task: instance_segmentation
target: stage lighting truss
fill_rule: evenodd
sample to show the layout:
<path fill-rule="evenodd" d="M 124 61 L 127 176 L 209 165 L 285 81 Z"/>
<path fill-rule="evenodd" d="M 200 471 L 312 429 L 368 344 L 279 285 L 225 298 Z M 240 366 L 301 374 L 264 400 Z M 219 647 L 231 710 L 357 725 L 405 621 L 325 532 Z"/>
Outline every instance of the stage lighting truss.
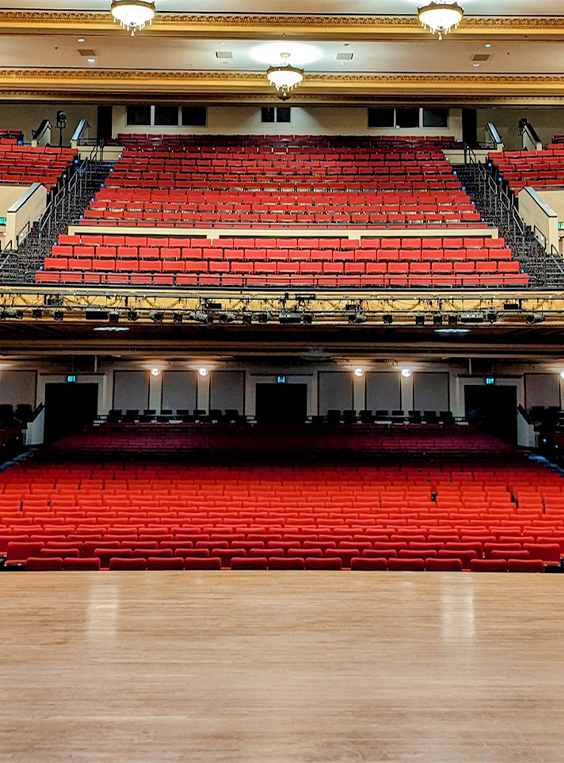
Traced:
<path fill-rule="evenodd" d="M 47 293 L 22 287 L 5 291 L 0 296 L 0 320 L 30 322 L 53 320 L 79 324 L 152 325 L 154 332 L 175 324 L 178 332 L 186 327 L 221 325 L 228 331 L 231 327 L 276 325 L 315 326 L 336 325 L 363 328 L 376 327 L 394 329 L 399 326 L 416 327 L 420 330 L 437 331 L 441 328 L 517 326 L 564 326 L 562 299 L 560 292 L 535 294 L 513 300 L 498 292 L 490 296 L 466 295 L 422 297 L 403 293 L 359 298 L 350 293 L 342 296 L 311 293 L 284 292 L 277 295 L 266 295 L 260 292 L 228 295 L 224 293 L 204 299 L 197 295 L 155 294 L 148 295 L 125 293 L 73 292 Z"/>

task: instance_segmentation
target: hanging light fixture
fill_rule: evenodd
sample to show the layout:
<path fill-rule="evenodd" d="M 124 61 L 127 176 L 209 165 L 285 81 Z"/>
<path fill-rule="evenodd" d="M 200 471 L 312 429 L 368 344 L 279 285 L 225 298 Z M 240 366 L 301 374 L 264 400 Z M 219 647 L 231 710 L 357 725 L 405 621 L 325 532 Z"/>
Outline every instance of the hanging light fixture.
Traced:
<path fill-rule="evenodd" d="M 442 39 L 442 35 L 447 33 L 458 26 L 463 17 L 464 12 L 457 2 L 450 3 L 443 0 L 439 0 L 428 3 L 429 4 L 418 9 L 418 18 L 424 27 L 437 34 L 439 39 Z"/>
<path fill-rule="evenodd" d="M 275 87 L 281 100 L 287 100 L 290 96 L 290 92 L 304 80 L 304 71 L 289 64 L 290 53 L 285 52 L 280 53 L 281 62 L 279 65 L 270 67 L 267 71 L 267 78 L 271 84 Z"/>
<path fill-rule="evenodd" d="M 151 23 L 156 14 L 155 3 L 151 0 L 112 0 L 111 13 L 115 21 L 119 22 L 122 27 L 131 32 L 132 37 L 138 30 L 145 28 L 146 24 Z"/>

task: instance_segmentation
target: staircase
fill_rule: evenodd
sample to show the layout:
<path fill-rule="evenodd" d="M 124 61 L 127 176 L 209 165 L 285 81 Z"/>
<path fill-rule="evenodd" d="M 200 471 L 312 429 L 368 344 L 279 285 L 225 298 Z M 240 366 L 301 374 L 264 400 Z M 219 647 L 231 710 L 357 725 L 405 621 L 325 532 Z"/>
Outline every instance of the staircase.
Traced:
<path fill-rule="evenodd" d="M 78 165 L 74 174 L 63 188 L 58 191 L 50 203 L 41 219 L 35 223 L 16 249 L 3 251 L 0 263 L 0 283 L 16 285 L 34 283 L 36 271 L 42 268 L 45 257 L 49 255 L 60 234 L 68 232 L 69 226 L 78 223 L 84 211 L 89 205 L 92 199 L 110 173 L 113 163 L 90 158 Z"/>
<path fill-rule="evenodd" d="M 500 234 L 511 248 L 514 256 L 519 261 L 522 270 L 529 275 L 531 287 L 564 289 L 564 260 L 558 256 L 548 253 L 519 214 L 511 197 L 501 188 L 485 165 L 472 161 L 467 164 L 453 166 L 461 183 L 474 202 L 479 213 L 488 224 L 498 228 Z"/>

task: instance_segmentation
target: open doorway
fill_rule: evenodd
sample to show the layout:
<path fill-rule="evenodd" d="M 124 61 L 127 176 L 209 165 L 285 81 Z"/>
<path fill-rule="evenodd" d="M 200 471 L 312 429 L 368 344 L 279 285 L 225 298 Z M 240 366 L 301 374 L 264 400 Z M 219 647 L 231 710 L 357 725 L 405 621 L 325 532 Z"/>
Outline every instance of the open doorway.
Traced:
<path fill-rule="evenodd" d="M 94 383 L 77 384 L 49 383 L 45 387 L 45 409 L 44 442 L 48 444 L 68 435 L 82 431 L 84 427 L 92 423 L 97 416 L 98 402 L 98 385 Z"/>
<path fill-rule="evenodd" d="M 307 416 L 307 395 L 308 389 L 307 384 L 281 384 L 264 383 L 256 385 L 256 418 L 259 423 L 294 424 L 303 424 Z"/>
<path fill-rule="evenodd" d="M 494 436 L 505 442 L 513 445 L 517 444 L 517 390 L 515 385 L 492 386 L 476 385 L 465 385 L 465 412 L 468 422 L 485 432 Z"/>

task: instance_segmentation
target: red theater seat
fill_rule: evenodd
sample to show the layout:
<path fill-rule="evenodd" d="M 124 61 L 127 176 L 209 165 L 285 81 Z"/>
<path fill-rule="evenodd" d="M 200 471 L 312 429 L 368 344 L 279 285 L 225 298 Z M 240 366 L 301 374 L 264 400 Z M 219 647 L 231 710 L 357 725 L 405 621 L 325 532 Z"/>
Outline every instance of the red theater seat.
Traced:
<path fill-rule="evenodd" d="M 45 557 L 28 557 L 25 562 L 25 567 L 26 571 L 59 571 L 63 569 L 63 558 L 59 557 L 43 558 Z"/>

